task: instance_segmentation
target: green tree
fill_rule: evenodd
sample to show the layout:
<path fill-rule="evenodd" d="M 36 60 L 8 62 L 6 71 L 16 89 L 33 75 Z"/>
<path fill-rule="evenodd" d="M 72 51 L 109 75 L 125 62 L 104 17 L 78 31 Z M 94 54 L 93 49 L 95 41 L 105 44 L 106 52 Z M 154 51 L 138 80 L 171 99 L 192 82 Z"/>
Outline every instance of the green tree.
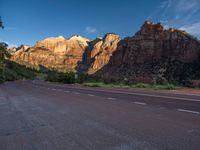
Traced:
<path fill-rule="evenodd" d="M 0 42 L 0 60 L 4 61 L 5 59 L 10 57 L 10 55 L 7 49 L 8 46 L 9 45 L 3 42 Z"/>
<path fill-rule="evenodd" d="M 5 43 L 0 43 L 0 82 L 3 82 L 5 78 L 4 74 L 5 68 L 5 60 L 10 56 L 7 50 L 8 45 Z"/>

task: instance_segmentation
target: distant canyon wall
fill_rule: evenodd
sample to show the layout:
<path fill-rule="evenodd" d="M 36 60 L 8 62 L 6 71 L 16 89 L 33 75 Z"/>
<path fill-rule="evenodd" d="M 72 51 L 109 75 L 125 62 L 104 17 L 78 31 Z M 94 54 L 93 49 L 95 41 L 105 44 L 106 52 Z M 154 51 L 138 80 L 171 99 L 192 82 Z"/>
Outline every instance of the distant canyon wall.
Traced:
<path fill-rule="evenodd" d="M 171 82 L 175 81 L 180 82 L 189 79 L 200 79 L 200 43 L 197 39 L 185 32 L 174 28 L 166 29 L 159 23 L 154 23 L 146 21 L 141 28 L 133 37 L 128 37 L 120 40 L 120 36 L 114 33 L 108 33 L 103 38 L 99 38 L 92 40 L 79 36 L 74 36 L 68 39 L 62 37 L 48 38 L 42 41 L 37 42 L 35 46 L 31 47 L 24 47 L 22 46 L 12 55 L 11 60 L 19 63 L 35 66 L 43 66 L 49 69 L 52 69 L 60 71 L 69 71 L 92 74 L 108 79 L 123 80 L 125 79 L 131 82 Z"/>

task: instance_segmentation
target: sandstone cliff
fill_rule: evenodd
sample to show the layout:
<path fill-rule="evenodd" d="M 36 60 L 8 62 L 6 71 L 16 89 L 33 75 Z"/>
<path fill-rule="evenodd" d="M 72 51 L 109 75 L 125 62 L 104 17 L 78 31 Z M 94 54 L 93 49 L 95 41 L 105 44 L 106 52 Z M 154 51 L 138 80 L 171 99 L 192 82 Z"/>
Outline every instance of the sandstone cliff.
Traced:
<path fill-rule="evenodd" d="M 88 47 L 85 51 L 84 55 L 83 60 L 79 66 L 78 70 L 82 72 L 84 71 L 88 73 L 89 74 L 93 74 L 97 71 L 99 70 L 107 64 L 110 60 L 110 58 L 115 50 L 116 50 L 118 42 L 120 41 L 120 36 L 113 33 L 108 33 L 110 34 L 106 34 L 103 39 L 99 38 L 91 42 L 90 43 Z"/>
<path fill-rule="evenodd" d="M 189 79 L 200 79 L 200 42 L 195 38 L 183 31 L 174 28 L 166 29 L 159 23 L 154 23 L 146 21 L 138 32 L 132 37 L 128 37 L 121 40 L 119 36 L 113 33 L 106 34 L 103 38 L 98 38 L 92 41 L 86 38 L 79 36 L 74 36 L 68 39 L 61 36 L 57 37 L 48 38 L 42 41 L 37 42 L 35 46 L 31 47 L 25 47 L 23 46 L 17 50 L 11 58 L 11 60 L 24 64 L 35 66 L 43 66 L 49 69 L 53 69 L 61 71 L 74 71 L 83 72 L 100 76 L 109 79 L 123 80 L 125 79 L 130 82 L 174 82 L 172 81 L 179 82 Z"/>
<path fill-rule="evenodd" d="M 39 66 L 43 66 L 49 69 L 53 69 L 61 71 L 75 71 L 78 61 L 82 61 L 82 56 L 85 50 L 88 45 L 87 42 L 91 41 L 90 40 L 82 37 L 80 36 L 74 36 L 68 39 L 65 39 L 64 37 L 58 36 L 60 37 L 53 37 L 45 39 L 42 41 L 37 42 L 37 44 L 33 47 L 32 47 L 25 51 L 24 50 L 20 50 L 15 53 L 11 58 L 11 60 L 15 61 L 22 64 L 27 64 L 38 67 Z"/>
<path fill-rule="evenodd" d="M 101 75 L 106 78 L 124 79 L 125 78 L 132 82 L 156 82 L 179 81 L 186 80 L 192 78 L 200 78 L 200 42 L 185 32 L 175 29 L 166 29 L 159 23 L 154 24 L 154 23 L 146 21 L 139 32 L 138 32 L 132 37 L 121 40 L 108 65 L 97 73 Z"/>

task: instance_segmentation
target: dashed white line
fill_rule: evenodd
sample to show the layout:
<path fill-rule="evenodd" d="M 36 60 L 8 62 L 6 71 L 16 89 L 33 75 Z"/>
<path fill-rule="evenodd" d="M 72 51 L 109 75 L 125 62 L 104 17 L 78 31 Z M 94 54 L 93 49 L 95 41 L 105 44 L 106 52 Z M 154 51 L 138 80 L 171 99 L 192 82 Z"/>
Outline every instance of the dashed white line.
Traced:
<path fill-rule="evenodd" d="M 200 102 L 200 99 L 186 98 L 181 97 L 167 96 L 160 95 L 150 94 L 141 93 L 131 92 L 115 91 L 109 91 L 98 89 L 88 89 L 86 90 L 94 91 L 107 92 L 109 93 L 126 94 L 140 96 L 153 97 L 160 98 L 173 99 L 187 101 L 191 101 Z M 76 88 L 73 89 L 83 89 L 85 88 L 81 88 L 76 87 Z M 62 86 L 56 85 L 59 87 L 64 87 Z"/>
<path fill-rule="evenodd" d="M 142 105 L 146 105 L 146 103 L 140 102 L 133 102 L 136 104 Z"/>
<path fill-rule="evenodd" d="M 63 92 L 69 93 L 69 91 L 65 91 Z"/>
<path fill-rule="evenodd" d="M 81 93 L 78 92 L 73 93 L 79 95 Z"/>
<path fill-rule="evenodd" d="M 200 112 L 190 110 L 182 109 L 178 109 L 178 111 L 183 112 L 191 113 L 196 114 L 200 114 Z"/>
<path fill-rule="evenodd" d="M 112 100 L 116 100 L 116 98 L 109 97 L 109 98 L 106 99 Z"/>
<path fill-rule="evenodd" d="M 96 95 L 88 94 L 88 96 L 91 96 L 92 97 Z"/>

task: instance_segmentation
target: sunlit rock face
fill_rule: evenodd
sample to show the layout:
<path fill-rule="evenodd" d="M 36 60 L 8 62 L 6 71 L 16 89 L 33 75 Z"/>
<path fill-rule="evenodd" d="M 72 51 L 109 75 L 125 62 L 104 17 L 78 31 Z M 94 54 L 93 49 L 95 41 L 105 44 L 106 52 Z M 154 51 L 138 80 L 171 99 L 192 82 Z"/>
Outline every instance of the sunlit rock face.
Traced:
<path fill-rule="evenodd" d="M 109 33 L 104 36 L 104 38 L 98 38 L 90 43 L 90 44 L 86 50 L 84 54 L 83 60 L 82 64 L 81 64 L 79 69 L 81 70 L 82 68 L 82 72 L 84 69 L 87 73 L 92 74 L 99 70 L 107 64 L 110 60 L 110 58 L 115 50 L 116 50 L 118 42 L 120 41 L 120 39 L 119 35 L 113 33 Z"/>
<path fill-rule="evenodd" d="M 100 74 L 104 77 L 109 78 L 122 79 L 127 78 L 131 82 L 159 82 L 176 81 L 185 80 L 188 78 L 200 78 L 200 45 L 199 41 L 190 35 L 183 31 L 175 29 L 166 29 L 159 23 L 154 23 L 146 21 L 139 32 L 136 33 L 133 37 L 129 37 L 124 39 L 119 42 L 118 46 L 113 55 L 108 65 L 103 68 L 103 69 L 97 73 Z"/>
<path fill-rule="evenodd" d="M 68 39 L 63 38 L 65 37 L 58 36 L 60 37 L 54 37 L 48 38 L 42 41 L 37 42 L 35 46 L 30 48 L 26 51 L 21 50 L 16 52 L 11 58 L 11 60 L 24 64 L 28 64 L 34 66 L 43 66 L 50 69 L 53 69 L 61 71 L 75 71 L 76 69 L 77 63 L 82 60 L 82 56 L 85 50 L 88 45 L 89 39 L 84 38 L 80 36 L 74 36 Z"/>
<path fill-rule="evenodd" d="M 174 28 L 166 29 L 159 23 L 155 23 L 146 21 L 138 32 L 134 36 L 125 38 L 121 40 L 120 39 L 119 35 L 112 33 L 107 34 L 102 38 L 98 38 L 91 41 L 89 39 L 79 36 L 74 36 L 68 39 L 61 36 L 57 37 L 48 38 L 38 42 L 34 47 L 21 47 L 12 55 L 11 60 L 15 61 L 19 63 L 34 66 L 43 66 L 49 69 L 54 69 L 60 71 L 70 71 L 97 75 L 107 79 L 123 80 L 125 79 L 129 82 L 180 82 L 184 80 L 191 79 L 195 80 L 200 78 L 200 43 L 198 40 L 187 33 Z"/>

